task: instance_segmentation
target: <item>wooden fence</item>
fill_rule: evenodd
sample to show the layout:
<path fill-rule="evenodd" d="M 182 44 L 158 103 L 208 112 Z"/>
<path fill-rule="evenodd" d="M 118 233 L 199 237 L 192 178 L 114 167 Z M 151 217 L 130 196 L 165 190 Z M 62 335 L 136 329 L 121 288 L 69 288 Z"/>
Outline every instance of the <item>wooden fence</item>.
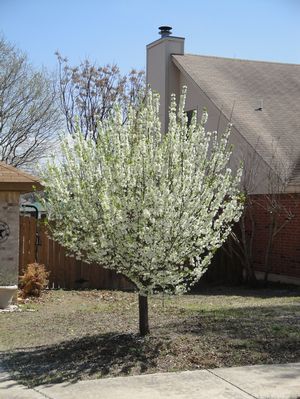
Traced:
<path fill-rule="evenodd" d="M 20 216 L 20 236 L 19 267 L 20 273 L 26 265 L 36 261 L 45 265 L 50 274 L 49 279 L 49 288 L 58 288 L 77 289 L 81 288 L 102 289 L 111 289 L 130 290 L 134 288 L 133 284 L 123 276 L 105 268 L 97 264 L 89 264 L 66 255 L 65 249 L 60 245 L 49 238 L 46 231 L 45 227 L 33 217 Z M 215 256 L 212 263 L 200 281 L 200 285 L 210 283 L 224 283 L 239 284 L 242 280 L 242 268 L 238 261 L 229 257 L 220 249 Z"/>
<path fill-rule="evenodd" d="M 19 269 L 20 273 L 27 264 L 37 262 L 45 265 L 47 270 L 50 271 L 49 284 L 49 288 L 58 288 L 75 289 L 82 288 L 105 289 L 113 289 L 128 290 L 133 289 L 133 284 L 123 276 L 105 268 L 97 264 L 89 264 L 66 255 L 66 250 L 60 245 L 49 238 L 46 231 L 45 227 L 33 217 L 20 216 L 20 234 Z"/>

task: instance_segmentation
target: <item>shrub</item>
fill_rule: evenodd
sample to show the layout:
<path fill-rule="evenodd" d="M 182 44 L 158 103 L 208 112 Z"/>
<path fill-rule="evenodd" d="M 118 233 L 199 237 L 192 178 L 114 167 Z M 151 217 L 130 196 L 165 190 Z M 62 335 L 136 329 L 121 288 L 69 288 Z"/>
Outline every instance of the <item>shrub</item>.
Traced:
<path fill-rule="evenodd" d="M 39 297 L 43 289 L 47 287 L 48 281 L 47 279 L 50 273 L 46 271 L 45 266 L 41 264 L 35 263 L 26 265 L 28 266 L 23 270 L 23 274 L 20 278 L 19 282 L 23 297 L 32 296 Z"/>

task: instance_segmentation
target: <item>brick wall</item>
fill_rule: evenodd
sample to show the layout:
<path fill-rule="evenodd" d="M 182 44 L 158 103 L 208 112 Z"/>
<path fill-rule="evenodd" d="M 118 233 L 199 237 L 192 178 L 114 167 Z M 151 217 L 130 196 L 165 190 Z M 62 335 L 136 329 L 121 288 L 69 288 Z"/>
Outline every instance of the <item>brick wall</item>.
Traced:
<path fill-rule="evenodd" d="M 1 236 L 0 239 L 0 285 L 13 285 L 17 284 L 18 280 L 19 252 L 19 193 L 15 192 L 0 192 L 0 222 L 3 222 L 9 226 L 9 234 L 7 237 L 7 232 L 4 232 L 5 239 L 1 243 Z"/>
<path fill-rule="evenodd" d="M 278 226 L 285 225 L 275 238 L 270 255 L 269 263 L 271 267 L 270 273 L 278 274 L 300 278 L 300 194 L 279 194 L 275 196 L 269 197 L 261 195 L 250 196 L 253 201 L 255 228 L 255 232 L 253 246 L 253 255 L 255 270 L 260 271 L 265 271 L 265 258 L 271 218 L 270 212 L 272 208 L 270 201 L 274 200 L 274 203 L 279 205 L 276 218 Z M 286 221 L 290 215 L 294 216 L 291 220 Z M 250 229 L 250 222 L 247 227 Z"/>

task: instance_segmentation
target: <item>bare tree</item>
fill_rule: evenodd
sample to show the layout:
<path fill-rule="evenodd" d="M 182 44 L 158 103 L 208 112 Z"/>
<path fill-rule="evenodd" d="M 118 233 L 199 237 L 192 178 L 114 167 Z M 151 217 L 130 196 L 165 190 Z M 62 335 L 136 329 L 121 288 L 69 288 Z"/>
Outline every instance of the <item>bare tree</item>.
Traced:
<path fill-rule="evenodd" d="M 28 168 L 45 156 L 52 145 L 55 134 L 59 125 L 59 114 L 55 99 L 55 93 L 53 81 L 45 71 L 34 71 L 27 60 L 27 56 L 8 43 L 4 38 L 0 38 L 0 160 L 17 167 Z"/>
<path fill-rule="evenodd" d="M 86 138 L 90 137 L 96 141 L 98 122 L 108 118 L 115 104 L 122 104 L 124 122 L 126 120 L 128 107 L 130 105 L 138 105 L 145 93 L 145 75 L 144 71 L 131 70 L 128 75 L 122 75 L 118 67 L 114 65 L 98 66 L 86 60 L 78 66 L 73 67 L 69 66 L 67 59 L 62 57 L 57 51 L 59 71 L 59 82 L 58 87 L 60 98 L 60 103 L 69 133 L 73 134 L 78 122 L 81 131 Z"/>
<path fill-rule="evenodd" d="M 228 255 L 234 255 L 239 261 L 243 267 L 245 280 L 249 283 L 255 285 L 257 281 L 255 273 L 255 236 L 258 232 L 259 224 L 263 223 L 259 218 L 259 210 L 268 215 L 268 234 L 266 240 L 264 240 L 263 258 L 264 282 L 266 283 L 272 270 L 271 256 L 274 246 L 274 241 L 278 235 L 295 216 L 294 210 L 296 205 L 294 195 L 286 193 L 286 190 L 291 170 L 291 165 L 281 161 L 276 146 L 273 144 L 272 155 L 269 171 L 265 177 L 265 183 L 266 193 L 255 195 L 259 178 L 261 167 L 260 158 L 255 150 L 248 158 L 244 166 L 244 171 L 242 184 L 242 188 L 245 202 L 244 211 L 236 227 L 235 232 L 231 235 L 231 239 L 224 248 Z M 293 201 L 284 201 L 282 194 L 289 195 Z"/>

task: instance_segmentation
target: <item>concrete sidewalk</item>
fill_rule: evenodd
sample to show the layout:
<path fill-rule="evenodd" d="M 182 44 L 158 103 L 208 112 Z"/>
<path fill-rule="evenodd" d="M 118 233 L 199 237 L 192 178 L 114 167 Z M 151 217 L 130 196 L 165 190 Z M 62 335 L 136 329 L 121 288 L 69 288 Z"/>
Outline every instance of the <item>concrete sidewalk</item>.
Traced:
<path fill-rule="evenodd" d="M 176 399 L 247 399 L 251 398 L 268 399 L 300 399 L 300 363 L 280 365 L 268 365 L 193 371 L 112 378 L 103 379 L 51 385 L 42 385 L 32 389 L 27 389 L 11 380 L 8 374 L 0 371 L 0 399 L 7 399 L 112 399 L 161 399 L 165 398 Z"/>

